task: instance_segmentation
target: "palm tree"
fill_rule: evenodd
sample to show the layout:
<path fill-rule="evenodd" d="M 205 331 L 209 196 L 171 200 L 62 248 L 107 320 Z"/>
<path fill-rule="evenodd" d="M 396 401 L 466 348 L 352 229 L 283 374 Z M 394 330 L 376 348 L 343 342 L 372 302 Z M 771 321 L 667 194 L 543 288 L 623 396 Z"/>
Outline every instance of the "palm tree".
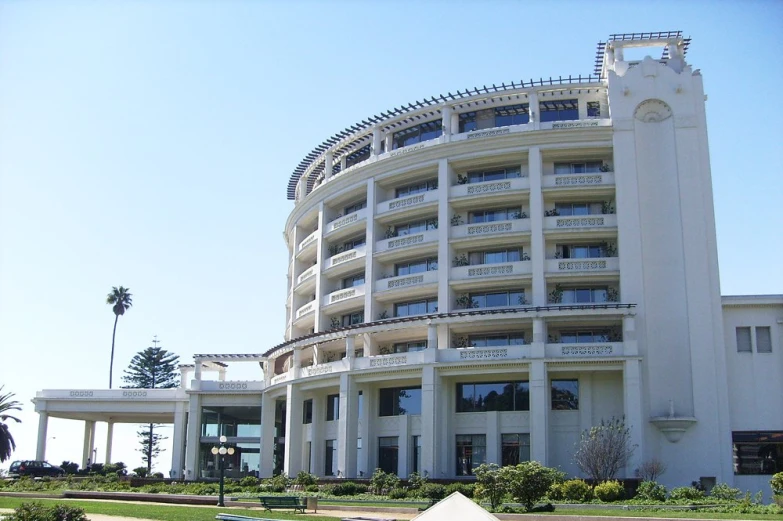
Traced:
<path fill-rule="evenodd" d="M 21 403 L 10 399 L 15 395 L 12 393 L 2 394 L 3 386 L 0 386 L 0 462 L 4 462 L 11 457 L 12 451 L 16 448 L 14 440 L 5 422 L 11 419 L 21 424 L 21 420 L 8 414 L 9 411 L 21 411 Z"/>
<path fill-rule="evenodd" d="M 129 292 L 129 288 L 121 287 L 113 287 L 111 292 L 107 295 L 106 303 L 113 305 L 112 309 L 115 315 L 114 329 L 113 329 L 111 353 L 110 365 L 109 386 L 110 390 L 112 387 L 113 361 L 114 357 L 115 343 L 116 327 L 119 316 L 124 315 L 125 311 L 132 306 L 132 296 Z"/>

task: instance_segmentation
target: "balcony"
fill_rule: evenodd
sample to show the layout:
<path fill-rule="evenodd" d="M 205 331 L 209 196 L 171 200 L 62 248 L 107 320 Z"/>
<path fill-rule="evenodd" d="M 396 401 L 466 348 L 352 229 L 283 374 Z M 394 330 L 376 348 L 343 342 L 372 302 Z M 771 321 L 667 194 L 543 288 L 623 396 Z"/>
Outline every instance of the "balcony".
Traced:
<path fill-rule="evenodd" d="M 350 307 L 360 302 L 364 303 L 365 288 L 365 284 L 361 284 L 356 286 L 335 291 L 324 296 L 322 302 L 322 306 L 328 309 L 330 313 L 339 311 L 341 309 Z"/>
<path fill-rule="evenodd" d="M 356 358 L 354 364 L 354 369 L 362 370 L 373 369 L 381 369 L 435 362 L 435 349 L 429 349 L 427 350 L 404 353 L 399 353 Z"/>
<path fill-rule="evenodd" d="M 303 252 L 307 249 L 311 249 L 316 244 L 318 236 L 318 231 L 320 230 L 316 230 L 309 235 L 299 243 L 297 251 L 297 255 Z"/>
<path fill-rule="evenodd" d="M 473 280 L 496 277 L 514 277 L 532 274 L 532 266 L 530 261 L 511 262 L 453 267 L 451 271 L 451 281 Z"/>
<path fill-rule="evenodd" d="M 367 215 L 367 208 L 362 209 L 357 211 L 336 219 L 328 223 L 325 228 L 325 236 L 332 236 L 345 234 L 364 228 Z"/>
<path fill-rule="evenodd" d="M 520 192 L 529 190 L 529 179 L 526 177 L 519 177 L 502 180 L 456 185 L 450 187 L 450 197 L 454 199 L 466 197 L 474 197 L 499 194 L 516 194 Z"/>
<path fill-rule="evenodd" d="M 571 274 L 619 271 L 619 258 L 615 257 L 606 257 L 602 258 L 566 259 L 546 259 L 546 272 L 553 274 Z"/>
<path fill-rule="evenodd" d="M 366 254 L 366 246 L 362 245 L 350 250 L 339 253 L 328 258 L 325 262 L 325 268 L 329 273 L 330 276 L 349 271 L 358 267 L 364 262 L 363 260 Z"/>
<path fill-rule="evenodd" d="M 300 368 L 300 377 L 303 378 L 326 375 L 348 371 L 350 367 L 346 359 L 342 359 L 334 362 L 322 363 L 316 365 Z"/>
<path fill-rule="evenodd" d="M 387 278 L 375 281 L 375 291 L 378 295 L 379 300 L 383 300 L 382 293 L 389 298 L 399 298 L 408 295 L 413 296 L 427 291 L 429 285 L 438 283 L 438 270 L 429 271 Z"/>
<path fill-rule="evenodd" d="M 454 239 L 461 239 L 477 237 L 484 237 L 501 236 L 524 233 L 530 233 L 530 220 L 526 218 L 520 219 L 482 223 L 468 224 L 452 227 L 452 233 L 451 237 Z"/>
<path fill-rule="evenodd" d="M 377 204 L 375 213 L 379 216 L 390 213 L 400 213 L 408 209 L 425 207 L 431 204 L 437 204 L 439 191 L 436 189 L 412 195 L 405 196 L 393 199 Z"/>
<path fill-rule="evenodd" d="M 199 386 L 198 390 L 202 391 L 219 392 L 234 393 L 246 391 L 262 391 L 265 387 L 265 381 L 221 381 L 201 380 Z"/>
<path fill-rule="evenodd" d="M 614 173 L 610 172 L 598 172 L 594 173 L 574 174 L 547 175 L 543 175 L 542 188 L 560 189 L 592 187 L 605 187 L 614 186 Z"/>
<path fill-rule="evenodd" d="M 374 252 L 379 253 L 394 251 L 405 250 L 433 243 L 437 243 L 438 235 L 438 230 L 436 229 L 419 233 L 381 240 L 376 243 Z"/>
<path fill-rule="evenodd" d="M 319 267 L 317 263 L 300 274 L 297 278 L 297 288 L 303 284 L 306 280 L 313 278 L 316 274 Z"/>
<path fill-rule="evenodd" d="M 494 347 L 445 349 L 438 350 L 438 361 L 442 363 L 473 362 L 478 362 L 512 360 L 522 359 L 530 357 L 530 345 L 510 345 Z"/>
<path fill-rule="evenodd" d="M 313 300 L 297 309 L 295 315 L 295 320 L 299 320 L 308 315 L 313 313 L 315 309 L 316 305 L 316 300 Z"/>
<path fill-rule="evenodd" d="M 604 342 L 600 343 L 549 343 L 545 345 L 546 358 L 594 357 L 623 356 L 624 352 L 624 346 L 623 342 Z"/>
<path fill-rule="evenodd" d="M 617 228 L 617 216 L 614 214 L 599 214 L 595 215 L 567 216 L 544 217 L 544 230 L 549 231 L 557 230 L 560 231 L 587 231 L 597 229 Z"/>

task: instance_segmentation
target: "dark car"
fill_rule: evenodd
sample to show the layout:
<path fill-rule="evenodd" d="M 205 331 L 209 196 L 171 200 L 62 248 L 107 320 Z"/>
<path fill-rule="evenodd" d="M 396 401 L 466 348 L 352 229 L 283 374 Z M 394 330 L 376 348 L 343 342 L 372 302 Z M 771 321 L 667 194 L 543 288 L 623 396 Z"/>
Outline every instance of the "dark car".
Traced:
<path fill-rule="evenodd" d="M 9 468 L 8 475 L 12 477 L 28 476 L 35 477 L 56 477 L 65 475 L 64 470 L 60 467 L 52 465 L 45 461 L 33 460 L 24 460 L 20 461 L 14 461 Z"/>

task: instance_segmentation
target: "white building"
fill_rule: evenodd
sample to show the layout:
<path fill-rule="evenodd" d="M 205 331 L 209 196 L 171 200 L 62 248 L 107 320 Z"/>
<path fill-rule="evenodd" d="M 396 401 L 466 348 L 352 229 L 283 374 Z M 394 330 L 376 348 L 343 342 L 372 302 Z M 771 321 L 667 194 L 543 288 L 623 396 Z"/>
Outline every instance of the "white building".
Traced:
<path fill-rule="evenodd" d="M 368 119 L 335 135 L 309 153 L 291 176 L 288 197 L 296 203 L 284 226 L 289 258 L 286 341 L 262 354 L 203 354 L 183 370 L 184 388 L 172 390 L 85 390 L 41 391 L 34 401 L 41 416 L 37 457 L 44 458 L 48 416 L 85 420 L 85 462 L 94 444 L 95 422 L 174 422 L 172 476 L 190 479 L 213 476 L 215 462 L 209 450 L 223 433 L 237 446 L 230 475 L 311 472 L 321 476 L 362 477 L 380 467 L 404 477 L 415 470 L 439 478 L 467 477 L 480 462 L 510 464 L 531 458 L 578 476 L 571 454 L 581 432 L 607 418 L 624 416 L 637 448 L 623 475 L 631 478 L 642 462 L 657 457 L 669 467 L 662 481 L 671 485 L 719 481 L 768 492 L 769 473 L 783 469 L 783 296 L 722 297 L 720 292 L 702 76 L 684 61 L 689 40 L 675 32 L 614 35 L 598 48 L 595 76 L 486 87 L 429 99 Z M 226 363 L 260 363 L 259 381 L 225 381 Z M 657 57 L 627 62 L 622 53 L 628 47 L 650 47 Z M 218 371 L 218 380 L 205 379 L 206 371 Z"/>

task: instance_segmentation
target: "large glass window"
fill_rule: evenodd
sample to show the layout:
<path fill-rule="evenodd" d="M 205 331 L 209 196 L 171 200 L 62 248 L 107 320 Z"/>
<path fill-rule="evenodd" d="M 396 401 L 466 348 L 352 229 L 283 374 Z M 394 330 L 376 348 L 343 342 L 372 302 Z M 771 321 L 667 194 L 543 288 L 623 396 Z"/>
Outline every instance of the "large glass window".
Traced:
<path fill-rule="evenodd" d="M 578 380 L 574 379 L 565 379 L 561 380 L 551 380 L 551 400 L 552 410 L 579 410 L 579 389 Z"/>
<path fill-rule="evenodd" d="M 303 401 L 303 424 L 312 424 L 313 408 L 313 399 L 308 399 Z"/>
<path fill-rule="evenodd" d="M 325 443 L 324 474 L 324 475 L 329 476 L 336 476 L 337 456 L 337 447 L 336 440 L 326 440 Z"/>
<path fill-rule="evenodd" d="M 516 262 L 522 260 L 523 252 L 521 248 L 515 248 L 511 249 L 507 249 L 487 251 L 470 252 L 468 256 L 470 265 L 491 264 L 511 262 Z"/>
<path fill-rule="evenodd" d="M 523 381 L 521 382 L 493 382 L 471 383 L 458 383 L 456 388 L 457 394 L 456 412 L 517 411 L 529 411 L 529 382 Z"/>
<path fill-rule="evenodd" d="M 594 330 L 564 330 L 560 331 L 560 343 L 597 343 L 614 341 L 612 340 L 613 332 L 607 329 L 598 329 Z"/>
<path fill-rule="evenodd" d="M 438 189 L 438 184 L 437 180 L 430 180 L 419 183 L 398 188 L 395 191 L 395 197 L 398 198 L 425 192 L 432 190 Z"/>
<path fill-rule="evenodd" d="M 560 251 L 563 259 L 599 258 L 606 256 L 604 249 L 601 244 L 578 244 L 576 245 L 564 245 L 560 246 Z"/>
<path fill-rule="evenodd" d="M 393 149 L 396 149 L 412 145 L 417 143 L 434 139 L 442 135 L 442 120 L 436 120 L 402 130 L 393 134 Z"/>
<path fill-rule="evenodd" d="M 515 333 L 503 334 L 481 335 L 469 335 L 469 345 L 473 347 L 496 347 L 522 345 L 525 345 L 525 337 L 524 332 L 513 332 Z"/>
<path fill-rule="evenodd" d="M 244 406 L 237 406 L 215 407 L 202 407 L 202 420 L 201 437 L 215 437 L 223 435 L 230 437 L 260 437 L 260 407 Z"/>
<path fill-rule="evenodd" d="M 503 434 L 502 439 L 501 454 L 502 466 L 515 465 L 526 461 L 530 461 L 530 434 Z"/>
<path fill-rule="evenodd" d="M 540 120 L 542 122 L 575 120 L 579 120 L 578 103 L 578 99 L 567 99 L 569 100 L 545 101 L 539 102 Z"/>
<path fill-rule="evenodd" d="M 565 304 L 580 303 L 602 303 L 607 302 L 607 287 L 601 288 L 563 288 L 562 291 L 561 303 Z"/>
<path fill-rule="evenodd" d="M 468 223 L 480 223 L 511 220 L 522 218 L 521 208 L 517 207 L 518 208 L 507 208 L 487 210 L 482 210 L 469 212 L 468 217 Z"/>
<path fill-rule="evenodd" d="M 601 116 L 600 107 L 600 103 L 597 101 L 587 102 L 587 116 L 592 118 L 596 116 L 596 118 Z"/>
<path fill-rule="evenodd" d="M 339 394 L 333 394 L 327 396 L 327 412 L 326 421 L 335 421 L 339 419 Z"/>
<path fill-rule="evenodd" d="M 361 285 L 365 283 L 365 276 L 363 272 L 358 274 L 347 277 L 342 280 L 342 288 L 345 289 Z"/>
<path fill-rule="evenodd" d="M 456 435 L 456 474 L 459 476 L 473 475 L 473 469 L 486 462 L 486 435 Z"/>
<path fill-rule="evenodd" d="M 515 125 L 526 124 L 529 122 L 529 104 L 520 104 L 516 105 L 495 108 L 495 127 L 499 127 Z"/>
<path fill-rule="evenodd" d="M 412 472 L 422 472 L 421 463 L 421 436 L 412 436 Z"/>
<path fill-rule="evenodd" d="M 342 315 L 341 320 L 342 326 L 345 327 L 352 325 L 364 323 L 364 311 L 358 311 L 346 315 Z"/>
<path fill-rule="evenodd" d="M 603 165 L 603 161 L 582 161 L 580 162 L 556 163 L 554 165 L 555 174 L 570 174 L 593 173 L 601 172 Z"/>
<path fill-rule="evenodd" d="M 437 311 L 437 299 L 429 299 L 427 300 L 399 303 L 395 304 L 395 317 L 400 317 L 418 315 L 436 313 Z"/>
<path fill-rule="evenodd" d="M 471 112 L 459 113 L 459 133 L 469 132 L 477 129 L 478 127 L 476 119 L 476 112 L 472 111 Z"/>
<path fill-rule="evenodd" d="M 512 290 L 508 291 L 485 293 L 470 293 L 469 296 L 472 303 L 472 307 L 477 308 L 502 307 L 523 305 L 525 301 L 525 295 L 524 290 Z"/>
<path fill-rule="evenodd" d="M 737 327 L 736 330 L 737 352 L 752 352 L 751 337 L 751 327 Z"/>
<path fill-rule="evenodd" d="M 362 162 L 370 158 L 371 152 L 371 144 L 369 144 L 347 155 L 346 160 L 346 169 L 354 165 Z"/>
<path fill-rule="evenodd" d="M 396 475 L 398 471 L 398 453 L 399 449 L 397 436 L 392 436 L 390 437 L 379 437 L 378 440 L 379 449 L 378 458 L 378 465 L 384 472 L 391 473 Z"/>
<path fill-rule="evenodd" d="M 422 341 L 400 342 L 394 344 L 394 353 L 401 353 L 421 351 L 427 348 L 426 341 Z"/>
<path fill-rule="evenodd" d="M 583 216 L 597 214 L 601 214 L 601 203 L 577 202 L 571 203 L 556 203 L 555 207 L 557 215 L 564 216 Z"/>
<path fill-rule="evenodd" d="M 783 471 L 783 431 L 741 431 L 732 433 L 733 445 L 734 474 L 756 474 L 771 475 Z"/>
<path fill-rule="evenodd" d="M 485 170 L 468 172 L 467 177 L 468 184 L 476 183 L 508 179 L 521 177 L 521 172 L 520 167 L 516 166 L 512 167 L 489 169 Z"/>
<path fill-rule="evenodd" d="M 399 276 L 430 271 L 438 269 L 438 263 L 437 258 L 430 258 L 419 260 L 395 264 L 395 275 Z"/>
<path fill-rule="evenodd" d="M 408 388 L 388 388 L 380 389 L 380 393 L 379 416 L 417 415 L 421 414 L 421 387 L 410 387 Z"/>
<path fill-rule="evenodd" d="M 367 205 L 366 200 L 365 200 L 346 206 L 344 209 L 343 215 L 347 215 L 349 214 L 360 210 L 366 208 Z"/>
<path fill-rule="evenodd" d="M 756 337 L 756 353 L 772 353 L 771 336 L 771 332 L 770 327 L 766 326 L 764 327 L 755 327 Z"/>
<path fill-rule="evenodd" d="M 234 454 L 225 456 L 225 471 L 227 477 L 240 478 L 247 476 L 257 476 L 260 469 L 260 443 L 234 443 Z M 200 443 L 198 456 L 199 474 L 200 478 L 214 478 L 219 477 L 219 457 L 210 452 L 215 443 Z"/>
<path fill-rule="evenodd" d="M 401 236 L 410 235 L 423 232 L 427 230 L 437 229 L 438 224 L 437 220 L 431 219 L 429 220 L 418 221 L 401 225 L 397 225 L 394 229 L 396 236 Z"/>

